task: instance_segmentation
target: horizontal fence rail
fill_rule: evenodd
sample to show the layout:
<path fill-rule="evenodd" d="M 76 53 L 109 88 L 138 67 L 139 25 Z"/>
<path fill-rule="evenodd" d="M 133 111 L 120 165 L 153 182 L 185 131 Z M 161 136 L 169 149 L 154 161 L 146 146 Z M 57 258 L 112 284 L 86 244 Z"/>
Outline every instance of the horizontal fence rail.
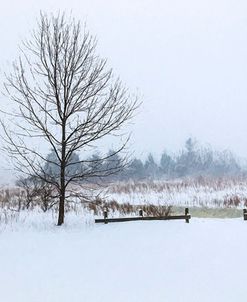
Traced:
<path fill-rule="evenodd" d="M 133 217 L 113 218 L 108 218 L 108 213 L 105 209 L 104 214 L 104 218 L 102 219 L 95 219 L 95 223 L 105 223 L 105 224 L 113 222 L 119 222 L 138 221 L 145 221 L 164 220 L 185 220 L 186 223 L 189 223 L 190 218 L 191 220 L 191 215 L 189 214 L 189 210 L 187 207 L 185 210 L 185 214 L 183 215 L 177 215 L 157 216 L 143 216 L 143 212 L 141 209 L 139 212 L 140 217 Z"/>

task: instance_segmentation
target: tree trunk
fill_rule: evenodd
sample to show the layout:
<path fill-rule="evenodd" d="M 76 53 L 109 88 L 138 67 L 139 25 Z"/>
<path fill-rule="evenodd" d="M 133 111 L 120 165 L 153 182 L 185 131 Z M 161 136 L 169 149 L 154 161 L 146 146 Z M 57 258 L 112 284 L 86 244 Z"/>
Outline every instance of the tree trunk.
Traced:
<path fill-rule="evenodd" d="M 57 225 L 59 226 L 63 224 L 64 223 L 64 219 L 65 201 L 65 167 L 63 161 L 61 165 L 60 183 L 61 187 L 60 188 L 60 192 L 59 209 L 58 223 Z"/>
<path fill-rule="evenodd" d="M 65 119 L 63 119 L 62 128 L 62 146 L 60 172 L 60 192 L 59 211 L 58 222 L 58 226 L 61 226 L 64 222 L 65 202 L 66 189 L 65 182 L 65 171 L 66 167 L 65 158 L 66 147 L 65 138 L 65 133 L 66 123 Z M 64 109 L 65 112 L 66 108 L 66 106 Z"/>
<path fill-rule="evenodd" d="M 59 204 L 59 209 L 58 224 L 56 225 L 61 226 L 64 222 L 64 215 L 65 199 L 65 194 L 63 194 L 66 192 L 63 192 L 62 194 L 61 192 Z"/>

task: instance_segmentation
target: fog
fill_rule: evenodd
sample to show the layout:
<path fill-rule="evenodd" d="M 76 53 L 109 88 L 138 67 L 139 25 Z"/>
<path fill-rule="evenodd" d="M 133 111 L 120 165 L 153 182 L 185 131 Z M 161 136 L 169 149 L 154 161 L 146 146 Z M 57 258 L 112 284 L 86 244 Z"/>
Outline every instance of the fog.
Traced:
<path fill-rule="evenodd" d="M 87 24 L 87 28 L 98 38 L 98 53 L 108 59 L 108 63 L 131 91 L 139 95 L 142 103 L 134 120 L 130 127 L 132 134 L 130 149 L 134 150 L 138 156 L 144 156 L 149 152 L 159 155 L 163 150 L 178 150 L 190 135 L 217 148 L 228 148 L 243 158 L 247 155 L 247 30 L 247 1 L 208 0 L 204 1 L 188 0 L 161 1 L 155 0 L 120 0 L 116 1 L 88 0 L 52 0 L 25 0 L 5 1 L 1 0 L 0 23 L 1 45 L 0 52 L 1 80 L 4 72 L 8 72 L 12 62 L 19 54 L 18 46 L 22 39 L 29 37 L 41 10 L 48 12 L 66 11 Z"/>

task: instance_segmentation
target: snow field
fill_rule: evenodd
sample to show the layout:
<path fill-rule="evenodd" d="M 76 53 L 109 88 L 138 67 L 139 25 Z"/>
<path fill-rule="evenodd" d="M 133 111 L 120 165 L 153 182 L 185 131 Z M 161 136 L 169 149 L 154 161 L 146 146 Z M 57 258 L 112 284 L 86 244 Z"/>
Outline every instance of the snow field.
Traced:
<path fill-rule="evenodd" d="M 4 302 L 68 302 L 86 301 L 101 302 L 105 301 L 132 302 L 142 301 L 147 302 L 155 301 L 184 302 L 190 301 L 197 302 L 239 302 L 246 301 L 246 290 L 247 268 L 246 260 L 247 250 L 247 223 L 240 219 L 192 219 L 190 224 L 186 224 L 182 221 L 134 222 L 99 225 L 80 223 L 71 217 L 68 224 L 59 228 L 51 225 L 45 229 L 19 227 L 14 230 L 7 228 L 0 233 L 0 300 Z"/>

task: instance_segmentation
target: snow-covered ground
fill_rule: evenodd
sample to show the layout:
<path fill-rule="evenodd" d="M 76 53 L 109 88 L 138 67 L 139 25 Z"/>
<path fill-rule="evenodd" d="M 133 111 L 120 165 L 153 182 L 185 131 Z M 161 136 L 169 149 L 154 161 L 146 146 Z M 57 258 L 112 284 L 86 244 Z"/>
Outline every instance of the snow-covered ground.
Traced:
<path fill-rule="evenodd" d="M 67 217 L 67 225 L 57 228 L 48 218 L 42 225 L 40 220 L 46 217 L 37 215 L 31 224 L 27 221 L 17 222 L 13 226 L 8 226 L 0 232 L 0 302 L 75 302 L 84 301 L 101 302 L 105 301 L 112 302 L 162 302 L 205 302 L 246 302 L 247 265 L 246 261 L 247 249 L 247 223 L 241 219 L 192 219 L 190 225 L 182 221 L 134 222 L 100 225 L 82 222 L 79 218 Z"/>

